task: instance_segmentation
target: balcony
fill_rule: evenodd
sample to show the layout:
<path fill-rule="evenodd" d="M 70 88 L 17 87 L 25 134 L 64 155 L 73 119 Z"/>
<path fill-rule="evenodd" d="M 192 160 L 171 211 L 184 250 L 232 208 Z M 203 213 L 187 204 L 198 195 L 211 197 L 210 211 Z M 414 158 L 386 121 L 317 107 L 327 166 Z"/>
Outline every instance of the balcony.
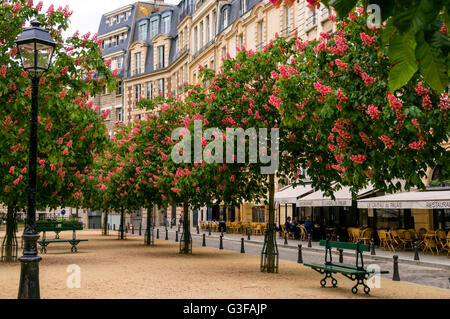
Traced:
<path fill-rule="evenodd" d="M 214 39 L 213 39 L 208 42 L 200 49 L 198 51 L 194 53 L 191 60 L 194 60 L 196 58 L 204 51 L 210 46 L 214 43 Z"/>
<path fill-rule="evenodd" d="M 264 42 L 260 42 L 260 43 L 256 45 L 256 51 L 263 51 L 264 47 L 265 47 L 265 43 Z"/>
<path fill-rule="evenodd" d="M 293 30 L 292 28 L 288 26 L 289 27 L 287 27 L 280 31 L 280 35 L 281 37 L 285 37 L 285 38 L 289 37 L 290 32 L 294 31 Z"/>
<path fill-rule="evenodd" d="M 171 63 L 175 61 L 186 53 L 189 52 L 189 48 L 185 47 L 183 48 L 176 53 L 175 55 L 172 59 Z"/>
<path fill-rule="evenodd" d="M 317 17 L 315 13 L 315 11 L 313 14 L 306 19 L 306 24 L 305 26 L 307 31 L 308 31 L 317 25 Z"/>
<path fill-rule="evenodd" d="M 329 15 L 333 13 L 331 8 L 322 8 L 321 11 L 320 15 L 321 17 L 321 22 L 325 22 L 324 21 L 328 20 L 329 16 Z"/>

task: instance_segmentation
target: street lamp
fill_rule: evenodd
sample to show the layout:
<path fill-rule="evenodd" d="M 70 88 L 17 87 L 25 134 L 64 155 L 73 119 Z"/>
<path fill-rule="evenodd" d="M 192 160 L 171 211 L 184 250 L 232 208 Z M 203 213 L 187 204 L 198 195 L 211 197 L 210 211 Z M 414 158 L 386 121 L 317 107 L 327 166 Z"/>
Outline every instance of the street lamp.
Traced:
<path fill-rule="evenodd" d="M 43 73 L 49 69 L 50 62 L 56 45 L 48 31 L 42 28 L 39 22 L 33 21 L 30 28 L 25 29 L 19 36 L 15 43 L 19 50 L 23 69 L 28 72 L 32 79 L 32 103 L 30 121 L 30 135 L 28 193 L 27 223 L 23 235 L 24 248 L 23 252 L 23 256 L 19 258 L 21 265 L 21 271 L 18 299 L 40 299 L 39 276 L 39 262 L 42 258 L 37 254 L 37 242 L 39 235 L 36 231 L 36 179 L 37 145 L 38 92 L 39 80 Z"/>

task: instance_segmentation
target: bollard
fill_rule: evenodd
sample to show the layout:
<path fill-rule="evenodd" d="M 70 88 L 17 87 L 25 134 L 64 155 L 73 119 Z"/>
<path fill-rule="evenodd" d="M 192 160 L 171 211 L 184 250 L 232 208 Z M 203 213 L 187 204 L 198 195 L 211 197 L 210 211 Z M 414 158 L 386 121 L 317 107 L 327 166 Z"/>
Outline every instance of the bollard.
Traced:
<path fill-rule="evenodd" d="M 244 242 L 244 238 L 241 238 L 241 249 L 240 253 L 245 254 Z"/>
<path fill-rule="evenodd" d="M 113 228 L 114 232 L 116 229 L 115 228 L 115 224 L 113 224 Z"/>
<path fill-rule="evenodd" d="M 199 226 L 197 224 L 197 234 L 200 234 Z"/>
<path fill-rule="evenodd" d="M 139 230 L 139 236 L 143 235 L 142 234 L 142 223 L 140 223 Z"/>
<path fill-rule="evenodd" d="M 414 242 L 414 249 L 415 251 L 414 260 L 418 261 L 420 260 L 419 258 L 418 247 L 418 243 L 416 239 Z"/>
<path fill-rule="evenodd" d="M 156 234 L 156 238 L 159 239 L 159 229 L 158 227 Z"/>
<path fill-rule="evenodd" d="M 176 235 L 175 240 L 176 242 L 180 241 L 178 239 L 178 235 L 179 233 L 180 232 L 176 231 Z"/>
<path fill-rule="evenodd" d="M 399 271 L 398 264 L 398 256 L 396 255 L 393 256 L 394 262 L 394 264 L 393 279 L 391 280 L 396 281 L 400 281 Z"/>
<path fill-rule="evenodd" d="M 202 247 L 206 247 L 206 234 L 203 234 L 203 236 Z"/>
<path fill-rule="evenodd" d="M 168 240 L 168 230 L 166 226 L 165 240 Z"/>
<path fill-rule="evenodd" d="M 376 255 L 375 248 L 375 240 L 372 236 L 371 243 L 371 254 L 372 256 Z"/>
<path fill-rule="evenodd" d="M 308 235 L 308 248 L 311 248 L 312 246 L 312 240 L 310 232 Z"/>
<path fill-rule="evenodd" d="M 131 225 L 132 235 L 134 235 L 134 227 L 135 226 Z"/>
<path fill-rule="evenodd" d="M 287 236 L 287 231 L 285 231 L 284 236 L 285 234 L 284 239 L 284 245 L 288 245 Z"/>
<path fill-rule="evenodd" d="M 220 236 L 220 242 L 219 249 L 222 250 L 223 250 L 223 236 Z"/>
<path fill-rule="evenodd" d="M 247 233 L 249 242 L 251 239 L 250 234 L 250 230 L 251 229 L 247 228 Z"/>
<path fill-rule="evenodd" d="M 208 225 L 209 236 L 211 236 L 211 227 L 212 226 Z"/>
<path fill-rule="evenodd" d="M 303 264 L 302 251 L 302 245 L 298 245 L 298 258 L 297 263 L 302 264 Z"/>
<path fill-rule="evenodd" d="M 341 247 L 339 250 L 338 248 L 339 254 L 339 263 L 343 263 L 344 262 L 343 257 L 343 250 Z"/>

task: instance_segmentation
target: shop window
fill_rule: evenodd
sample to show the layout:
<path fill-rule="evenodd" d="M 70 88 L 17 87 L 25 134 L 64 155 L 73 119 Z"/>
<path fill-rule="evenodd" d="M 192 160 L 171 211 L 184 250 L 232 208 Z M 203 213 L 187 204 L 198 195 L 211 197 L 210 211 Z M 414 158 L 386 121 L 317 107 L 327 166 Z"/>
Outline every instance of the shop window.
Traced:
<path fill-rule="evenodd" d="M 257 206 L 252 208 L 252 221 L 255 222 L 265 222 L 265 207 L 263 206 Z"/>

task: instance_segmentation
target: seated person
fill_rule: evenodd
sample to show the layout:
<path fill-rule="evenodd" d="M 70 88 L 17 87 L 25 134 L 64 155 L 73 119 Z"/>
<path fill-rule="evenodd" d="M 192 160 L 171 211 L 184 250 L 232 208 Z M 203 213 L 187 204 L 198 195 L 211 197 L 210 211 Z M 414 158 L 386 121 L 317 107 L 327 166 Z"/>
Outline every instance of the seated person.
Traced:
<path fill-rule="evenodd" d="M 295 224 L 291 222 L 291 218 L 289 216 L 285 224 L 285 228 L 287 232 L 291 232 L 294 233 L 295 239 L 299 239 L 300 237 L 301 232 L 299 228 L 294 225 Z"/>
<path fill-rule="evenodd" d="M 308 234 L 310 234 L 311 233 L 312 225 L 313 227 L 310 217 L 307 217 L 306 222 L 305 220 L 304 226 L 306 229 Z"/>

